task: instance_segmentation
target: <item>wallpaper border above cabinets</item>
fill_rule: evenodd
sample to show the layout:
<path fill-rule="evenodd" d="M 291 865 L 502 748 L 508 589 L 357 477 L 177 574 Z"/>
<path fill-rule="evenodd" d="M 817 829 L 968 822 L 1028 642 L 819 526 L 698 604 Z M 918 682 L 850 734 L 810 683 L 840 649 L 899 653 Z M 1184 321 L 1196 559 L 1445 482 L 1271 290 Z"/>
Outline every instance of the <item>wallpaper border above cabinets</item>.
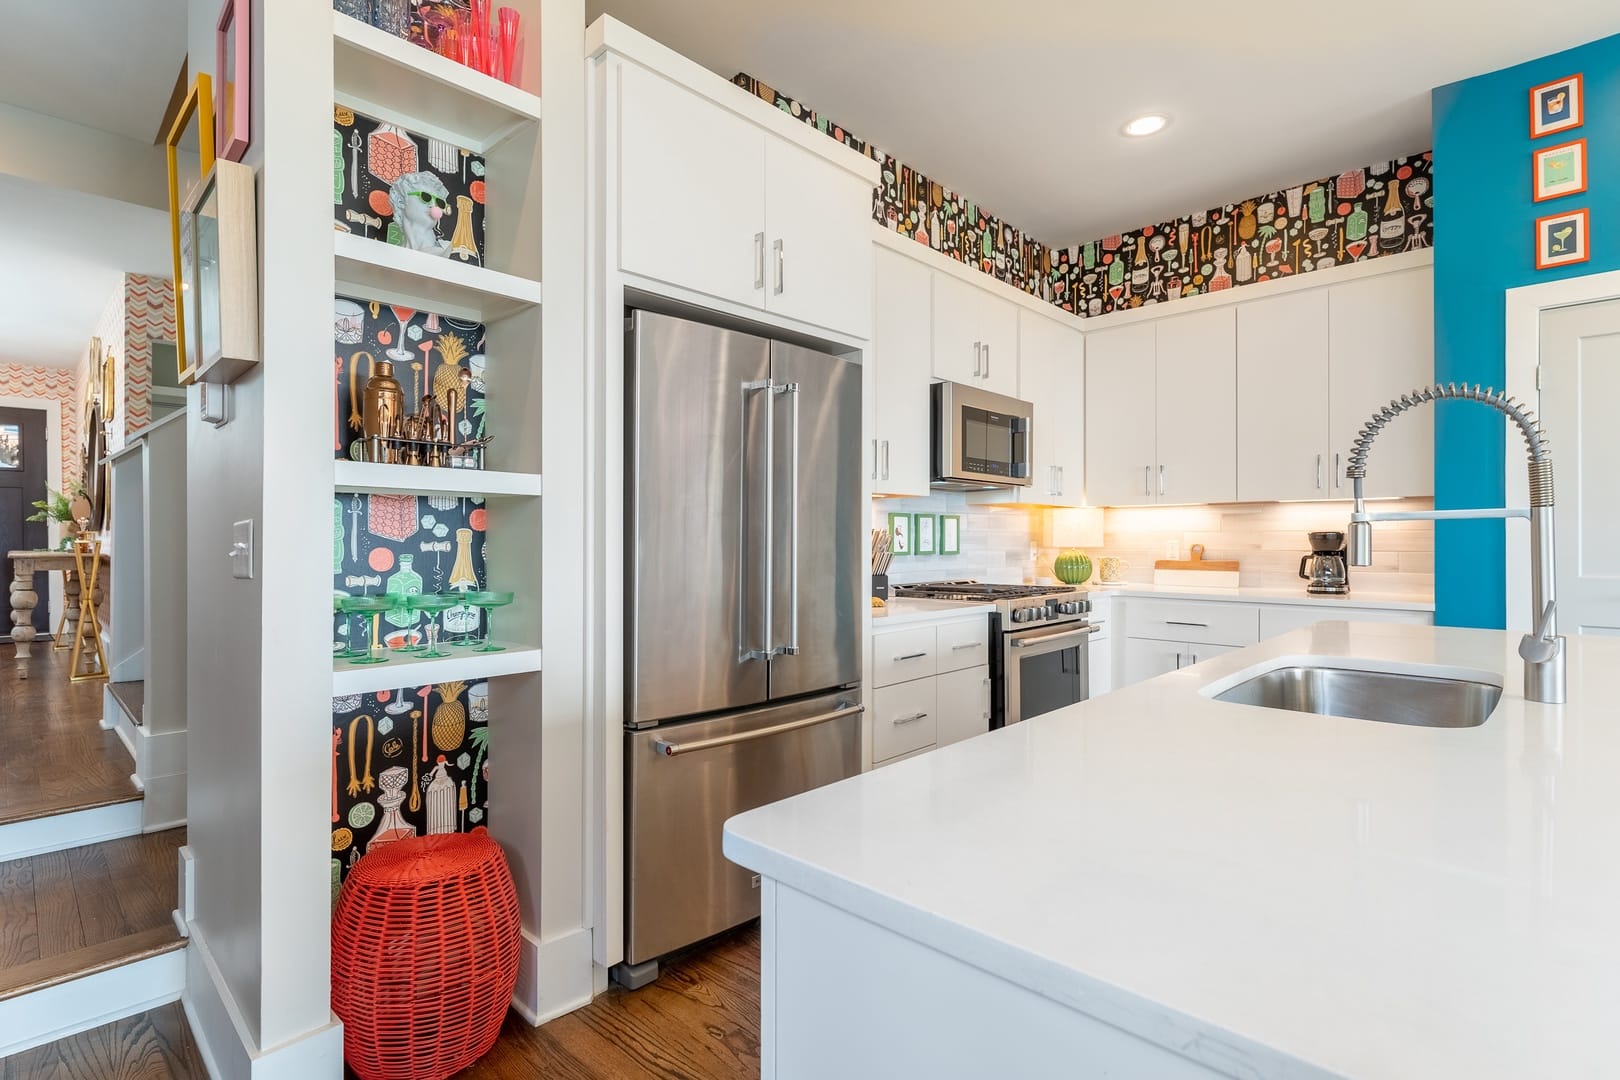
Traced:
<path fill-rule="evenodd" d="M 873 199 L 873 218 L 881 225 L 1075 315 L 1094 316 L 1321 270 L 1432 245 L 1434 236 L 1432 150 L 1382 161 L 1066 248 L 1048 246 L 801 103 L 749 74 L 737 73 L 734 84 L 881 164 L 881 178 Z"/>

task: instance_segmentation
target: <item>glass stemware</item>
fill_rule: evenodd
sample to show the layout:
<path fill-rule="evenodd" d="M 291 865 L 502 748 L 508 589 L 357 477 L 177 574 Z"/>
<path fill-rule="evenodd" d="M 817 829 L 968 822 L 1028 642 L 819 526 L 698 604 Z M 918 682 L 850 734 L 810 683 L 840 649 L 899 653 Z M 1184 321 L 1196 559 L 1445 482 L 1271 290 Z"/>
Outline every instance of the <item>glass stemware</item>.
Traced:
<path fill-rule="evenodd" d="M 362 628 L 368 636 L 368 647 L 357 652 L 352 649 L 344 657 L 352 664 L 372 664 L 388 662 L 389 657 L 378 649 L 367 616 L 377 617 L 394 607 L 395 598 L 371 596 L 350 596 L 341 600 L 341 609 L 350 616 L 359 615 Z M 351 647 L 354 640 L 351 636 Z"/>
<path fill-rule="evenodd" d="M 405 601 L 410 610 L 426 613 L 427 617 L 424 627 L 427 638 L 426 645 L 412 648 L 419 657 L 425 659 L 445 657 L 451 655 L 439 649 L 440 625 L 436 617 L 442 612 L 462 604 L 461 598 L 453 594 L 431 593 L 409 595 Z"/>
<path fill-rule="evenodd" d="M 385 355 L 398 362 L 411 362 L 415 357 L 408 345 L 407 332 L 409 321 L 416 315 L 416 308 L 398 305 L 390 305 L 390 310 L 398 322 L 398 335 L 393 346 L 385 351 Z"/>
<path fill-rule="evenodd" d="M 493 609 L 510 604 L 515 600 L 515 594 L 510 591 L 472 591 L 464 594 L 463 601 L 484 611 L 484 622 L 483 631 L 478 647 L 475 651 L 482 652 L 504 651 L 505 646 L 494 644 L 492 640 Z"/>

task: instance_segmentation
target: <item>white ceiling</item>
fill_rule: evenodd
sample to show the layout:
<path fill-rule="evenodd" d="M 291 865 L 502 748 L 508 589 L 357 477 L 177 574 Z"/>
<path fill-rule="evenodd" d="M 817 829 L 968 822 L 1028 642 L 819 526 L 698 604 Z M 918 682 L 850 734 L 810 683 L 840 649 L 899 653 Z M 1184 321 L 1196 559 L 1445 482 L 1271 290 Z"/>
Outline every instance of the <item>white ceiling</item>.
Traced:
<path fill-rule="evenodd" d="M 0 102 L 151 144 L 156 138 L 171 92 L 187 53 L 187 0 L 18 0 L 4 4 L 4 63 L 0 63 Z"/>
<path fill-rule="evenodd" d="M 0 206 L 8 207 L 4 252 L 0 259 L 0 309 L 6 313 L 0 324 L 0 362 L 65 368 L 77 366 L 99 319 L 126 271 L 172 277 L 172 253 L 168 216 L 166 212 L 0 174 Z"/>
<path fill-rule="evenodd" d="M 590 19 L 606 11 L 727 77 L 745 70 L 1045 242 L 1068 245 L 1429 147 L 1429 89 L 1620 31 L 1620 11 L 1612 0 L 1366 0 L 1358 4 L 1281 4 L 1248 0 L 1179 0 L 1106 4 L 1060 0 L 681 0 L 587 0 Z M 1150 111 L 1172 116 L 1168 130 L 1144 141 L 1118 135 L 1124 121 Z"/>

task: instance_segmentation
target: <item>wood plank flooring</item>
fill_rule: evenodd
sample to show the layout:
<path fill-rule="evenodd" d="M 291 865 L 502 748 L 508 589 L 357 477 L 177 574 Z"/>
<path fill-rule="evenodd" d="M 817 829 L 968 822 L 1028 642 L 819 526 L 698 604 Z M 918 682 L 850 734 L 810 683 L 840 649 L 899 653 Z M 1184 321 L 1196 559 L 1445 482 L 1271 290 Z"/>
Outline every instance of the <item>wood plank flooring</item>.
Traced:
<path fill-rule="evenodd" d="M 0 645 L 0 824 L 140 799 L 140 792 L 130 779 L 134 764 L 118 735 L 100 727 L 103 684 L 97 682 L 73 684 L 68 681 L 68 651 L 53 651 L 48 641 L 34 643 L 28 680 L 17 681 L 9 645 Z"/>
<path fill-rule="evenodd" d="M 582 1009 L 535 1029 L 511 1013 L 495 1046 L 487 1056 L 455 1080 L 755 1080 L 759 1075 L 759 926 L 754 922 L 667 962 L 657 983 L 632 993 L 615 987 Z M 172 1005 L 0 1061 L 0 1080 L 207 1080 L 179 1006 Z"/>
<path fill-rule="evenodd" d="M 205 1069 L 179 1003 L 172 1003 L 56 1042 L 0 1059 L 0 1080 L 207 1080 Z"/>
<path fill-rule="evenodd" d="M 127 838 L 0 863 L 0 999 L 184 946 L 170 914 L 177 904 L 177 849 L 186 841 L 184 828 Z"/>

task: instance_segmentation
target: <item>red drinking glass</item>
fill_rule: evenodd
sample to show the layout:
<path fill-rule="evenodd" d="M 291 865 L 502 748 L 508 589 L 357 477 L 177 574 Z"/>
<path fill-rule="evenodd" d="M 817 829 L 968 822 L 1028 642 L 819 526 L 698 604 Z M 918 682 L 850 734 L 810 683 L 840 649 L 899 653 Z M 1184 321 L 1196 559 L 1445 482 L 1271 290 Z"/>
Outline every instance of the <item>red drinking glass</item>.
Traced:
<path fill-rule="evenodd" d="M 513 85 L 517 85 L 516 53 L 521 16 L 517 9 L 503 6 L 498 12 L 499 30 L 499 51 L 502 76 L 506 82 Z"/>

